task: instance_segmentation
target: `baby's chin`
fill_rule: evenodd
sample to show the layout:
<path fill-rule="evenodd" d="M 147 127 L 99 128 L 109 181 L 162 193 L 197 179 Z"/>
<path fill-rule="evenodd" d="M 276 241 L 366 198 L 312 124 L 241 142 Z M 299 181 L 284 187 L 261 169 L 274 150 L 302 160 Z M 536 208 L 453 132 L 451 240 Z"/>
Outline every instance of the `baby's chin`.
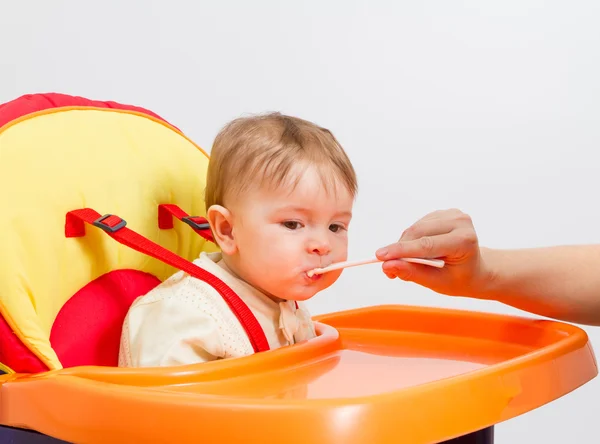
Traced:
<path fill-rule="evenodd" d="M 304 301 L 310 299 L 320 292 L 323 288 L 314 286 L 313 288 L 303 286 L 285 285 L 273 287 L 267 289 L 266 294 L 270 295 L 272 299 L 288 300 L 299 301 Z"/>
<path fill-rule="evenodd" d="M 296 290 L 287 286 L 287 291 L 282 291 L 282 299 L 298 301 L 306 301 L 316 296 L 323 291 L 332 285 L 336 281 L 326 281 L 324 280 L 318 284 L 321 284 L 307 287 L 301 287 Z"/>
<path fill-rule="evenodd" d="M 270 279 L 265 279 L 268 275 L 262 276 L 254 281 L 247 282 L 270 297 L 275 300 L 286 300 L 305 301 L 315 296 L 320 292 L 328 288 L 337 281 L 341 273 L 336 271 L 323 274 L 310 276 L 305 272 L 302 274 L 285 279 L 280 280 Z"/>

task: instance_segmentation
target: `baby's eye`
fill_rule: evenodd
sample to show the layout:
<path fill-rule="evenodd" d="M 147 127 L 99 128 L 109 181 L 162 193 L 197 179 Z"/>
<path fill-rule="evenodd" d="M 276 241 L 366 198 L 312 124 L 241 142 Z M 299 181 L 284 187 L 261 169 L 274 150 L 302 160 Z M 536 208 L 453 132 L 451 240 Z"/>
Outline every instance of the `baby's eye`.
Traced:
<path fill-rule="evenodd" d="M 331 224 L 329 227 L 330 231 L 336 233 L 341 230 L 345 228 L 344 227 L 338 224 Z"/>
<path fill-rule="evenodd" d="M 299 222 L 295 221 L 286 221 L 282 223 L 285 227 L 291 230 L 295 230 L 299 228 L 300 228 L 301 224 Z"/>

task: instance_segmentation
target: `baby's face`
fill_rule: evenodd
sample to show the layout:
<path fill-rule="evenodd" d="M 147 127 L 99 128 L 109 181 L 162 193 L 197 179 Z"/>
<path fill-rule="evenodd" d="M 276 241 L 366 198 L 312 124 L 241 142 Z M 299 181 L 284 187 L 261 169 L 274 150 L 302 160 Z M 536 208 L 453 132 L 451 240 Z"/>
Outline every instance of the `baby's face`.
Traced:
<path fill-rule="evenodd" d="M 259 190 L 247 193 L 236 205 L 233 214 L 233 234 L 238 250 L 233 263 L 236 273 L 248 283 L 272 297 L 298 301 L 306 300 L 333 284 L 342 272 L 334 271 L 308 278 L 307 271 L 347 259 L 348 228 L 352 215 L 353 197 L 342 184 L 336 183 L 335 189 L 326 190 L 316 170 L 307 169 L 292 192 L 286 187 L 276 190 Z"/>

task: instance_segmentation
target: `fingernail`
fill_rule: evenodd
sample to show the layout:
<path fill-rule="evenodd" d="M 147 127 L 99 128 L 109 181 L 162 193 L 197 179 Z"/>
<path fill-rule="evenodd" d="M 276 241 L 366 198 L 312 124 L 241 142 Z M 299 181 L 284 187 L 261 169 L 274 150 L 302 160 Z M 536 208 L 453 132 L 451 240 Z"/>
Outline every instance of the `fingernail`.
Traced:
<path fill-rule="evenodd" d="M 388 252 L 389 251 L 385 248 L 380 248 L 382 249 L 377 250 L 376 254 L 378 257 L 385 258 L 387 256 Z"/>

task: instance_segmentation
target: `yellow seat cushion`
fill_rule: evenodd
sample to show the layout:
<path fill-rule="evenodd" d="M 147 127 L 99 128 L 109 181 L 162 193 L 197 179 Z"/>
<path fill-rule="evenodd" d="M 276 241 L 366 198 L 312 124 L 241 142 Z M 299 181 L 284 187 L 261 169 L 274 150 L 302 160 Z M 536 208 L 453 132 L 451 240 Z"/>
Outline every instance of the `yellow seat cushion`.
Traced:
<path fill-rule="evenodd" d="M 52 325 L 59 311 L 69 298 L 87 283 L 114 269 L 134 269 L 150 273 L 163 280 L 175 271 L 172 267 L 120 244 L 98 229 L 89 226 L 83 238 L 66 238 L 64 234 L 65 216 L 69 210 L 90 207 L 102 214 L 113 213 L 125 219 L 128 227 L 191 261 L 202 251 L 216 251 L 216 247 L 199 236 L 187 225 L 176 222 L 173 230 L 159 230 L 157 220 L 157 207 L 163 203 L 175 204 L 191 215 L 205 215 L 204 192 L 208 155 L 174 128 L 161 121 L 137 112 L 98 108 L 79 109 L 57 108 L 33 114 L 2 128 L 0 136 L 0 222 L 0 312 L 22 342 L 52 370 L 62 367 L 49 341 Z"/>

